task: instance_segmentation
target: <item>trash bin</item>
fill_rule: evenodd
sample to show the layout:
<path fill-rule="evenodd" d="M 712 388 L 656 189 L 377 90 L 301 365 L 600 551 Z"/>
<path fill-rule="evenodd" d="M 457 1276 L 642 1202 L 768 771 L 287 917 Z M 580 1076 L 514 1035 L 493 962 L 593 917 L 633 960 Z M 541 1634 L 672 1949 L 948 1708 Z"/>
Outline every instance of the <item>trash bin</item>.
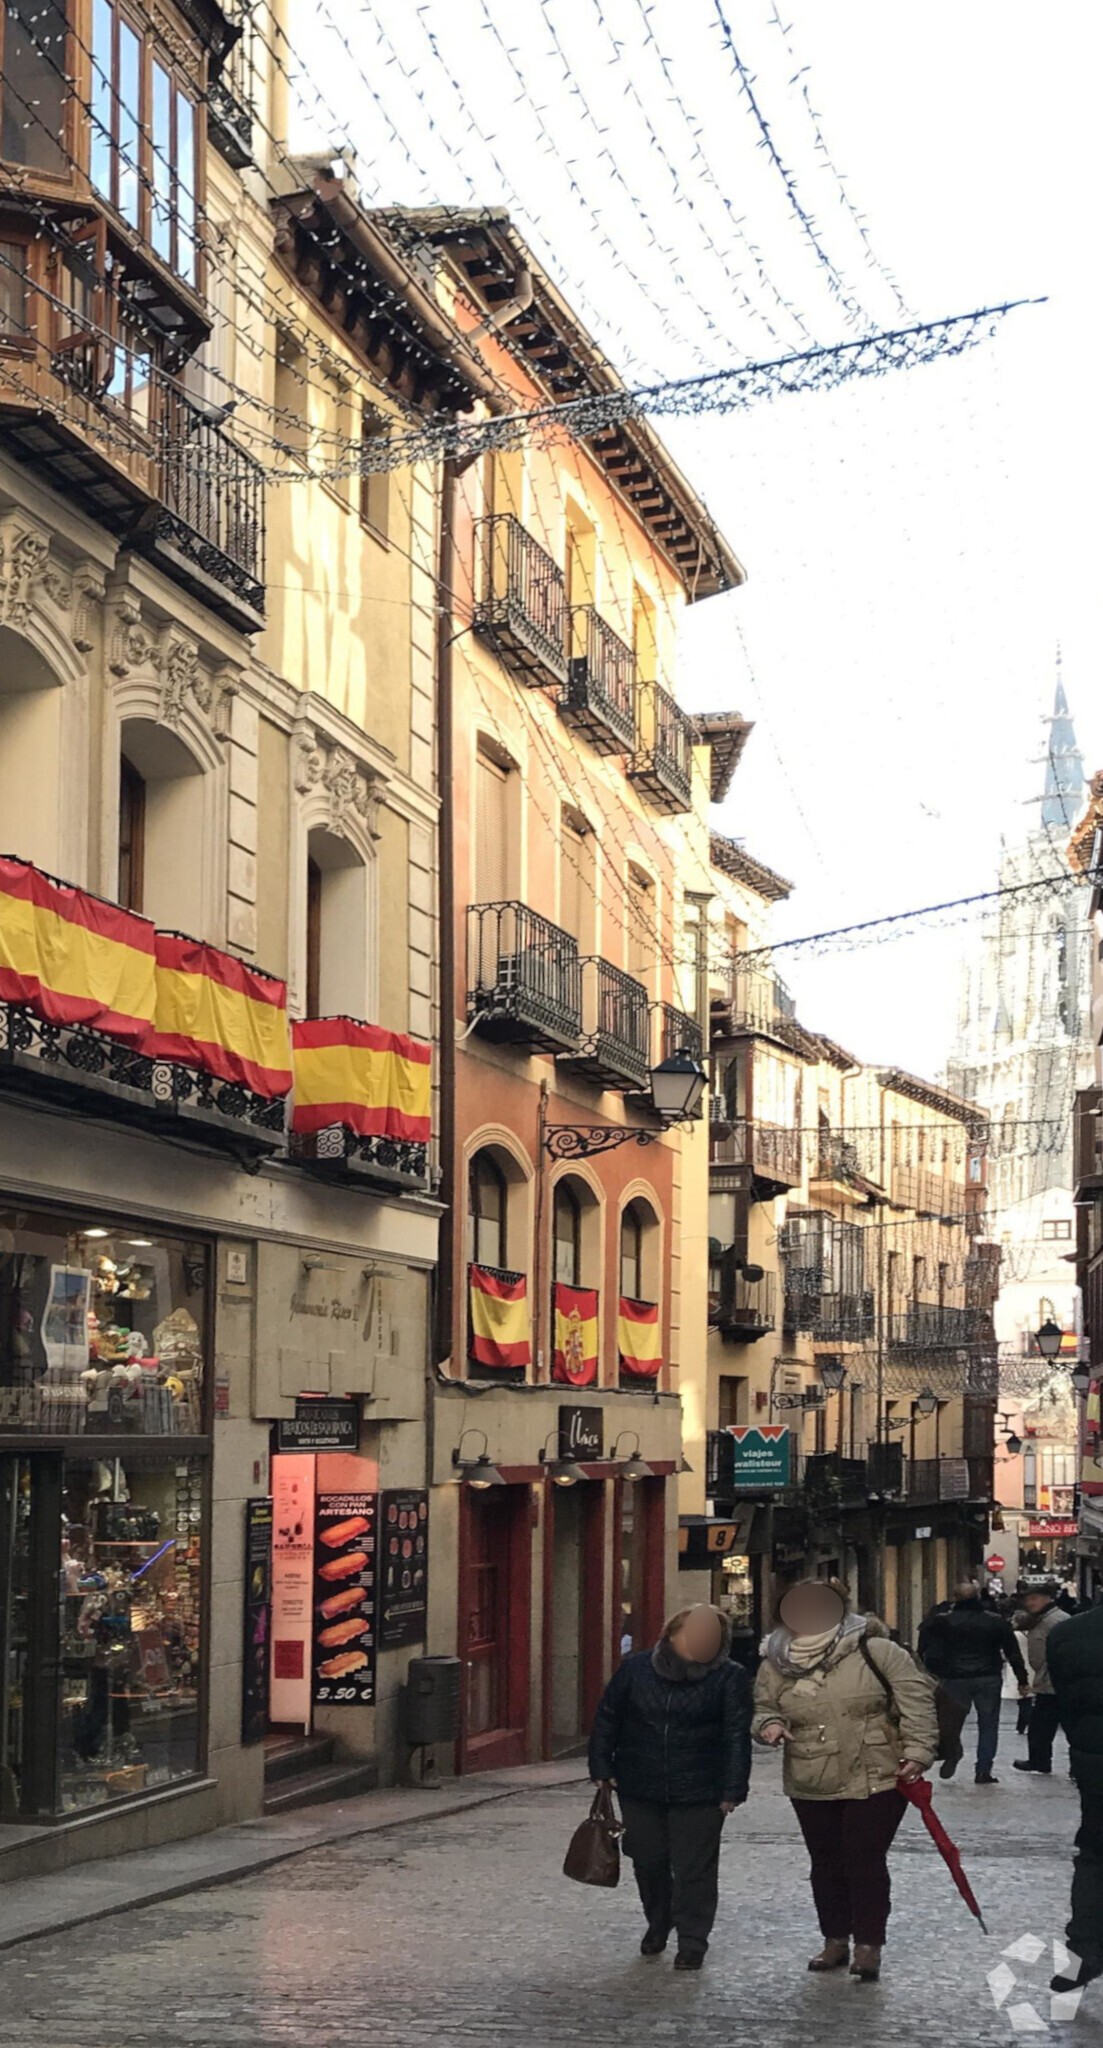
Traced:
<path fill-rule="evenodd" d="M 459 1736 L 461 1660 L 450 1655 L 412 1659 L 408 1667 L 406 1694 L 407 1719 L 406 1738 L 411 1747 L 453 1743 Z"/>

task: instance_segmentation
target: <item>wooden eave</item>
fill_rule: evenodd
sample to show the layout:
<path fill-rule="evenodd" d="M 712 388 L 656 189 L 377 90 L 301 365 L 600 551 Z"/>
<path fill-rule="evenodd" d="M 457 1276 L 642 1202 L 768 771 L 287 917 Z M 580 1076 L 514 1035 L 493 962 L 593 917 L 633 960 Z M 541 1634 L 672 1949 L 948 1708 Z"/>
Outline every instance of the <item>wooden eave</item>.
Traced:
<path fill-rule="evenodd" d="M 934 1110 L 949 1119 L 960 1122 L 967 1126 L 988 1126 L 988 1113 L 979 1106 L 904 1071 L 895 1069 L 878 1072 L 877 1079 L 880 1086 L 887 1091 L 901 1095 Z"/>

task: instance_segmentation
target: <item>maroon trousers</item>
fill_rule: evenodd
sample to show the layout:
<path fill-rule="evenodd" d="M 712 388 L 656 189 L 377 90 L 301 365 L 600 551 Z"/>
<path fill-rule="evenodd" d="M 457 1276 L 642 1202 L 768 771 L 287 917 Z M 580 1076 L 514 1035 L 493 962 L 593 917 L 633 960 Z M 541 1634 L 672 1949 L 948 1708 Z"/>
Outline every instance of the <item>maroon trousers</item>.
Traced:
<path fill-rule="evenodd" d="M 896 1789 L 858 1800 L 792 1800 L 811 1860 L 811 1883 L 821 1931 L 826 1939 L 846 1940 L 852 1936 L 857 1944 L 882 1946 L 890 1910 L 890 1881 L 886 1856 L 908 1804 Z"/>

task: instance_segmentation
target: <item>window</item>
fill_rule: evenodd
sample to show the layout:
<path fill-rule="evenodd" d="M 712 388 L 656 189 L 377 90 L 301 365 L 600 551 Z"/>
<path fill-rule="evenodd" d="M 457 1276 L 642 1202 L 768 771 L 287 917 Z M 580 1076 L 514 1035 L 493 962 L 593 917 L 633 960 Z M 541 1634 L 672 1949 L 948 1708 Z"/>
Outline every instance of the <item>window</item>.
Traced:
<path fill-rule="evenodd" d="M 638 1300 L 643 1298 L 643 1244 L 644 1232 L 643 1217 L 637 1204 L 631 1203 L 626 1208 L 621 1219 L 620 1291 L 623 1296 Z"/>
<path fill-rule="evenodd" d="M 150 404 L 151 348 L 146 336 L 124 318 L 120 318 L 118 344 L 114 347 L 112 369 L 105 393 L 128 414 L 133 424 L 147 430 L 150 423 Z"/>
<path fill-rule="evenodd" d="M 306 934 L 305 981 L 306 1015 L 313 1017 L 341 1015 L 362 1019 L 368 1007 L 369 989 L 368 874 L 362 858 L 349 841 L 320 827 L 309 832 L 306 871 Z"/>
<path fill-rule="evenodd" d="M 720 1375 L 718 1387 L 718 1426 L 722 1429 L 745 1424 L 748 1419 L 748 1381 L 744 1376 Z"/>
<path fill-rule="evenodd" d="M 1070 1219 L 1050 1219 L 1042 1222 L 1042 1241 L 1070 1241 L 1072 1234 L 1072 1228 Z"/>
<path fill-rule="evenodd" d="M 27 333 L 27 248 L 24 243 L 6 239 L 0 240 L 0 343 L 16 341 Z"/>
<path fill-rule="evenodd" d="M 633 589 L 632 628 L 633 650 L 636 658 L 638 678 L 642 684 L 657 681 L 657 636 L 654 606 L 637 584 Z"/>
<path fill-rule="evenodd" d="M 593 607 L 596 603 L 596 534 L 593 525 L 572 502 L 567 511 L 565 562 L 565 579 L 567 603 L 572 607 Z"/>
<path fill-rule="evenodd" d="M 146 792 L 144 779 L 128 759 L 122 755 L 120 763 L 119 809 L 118 900 L 124 908 L 140 913 L 143 909 Z"/>
<path fill-rule="evenodd" d="M 165 58 L 113 0 L 92 0 L 91 181 L 133 228 L 146 235 L 157 255 L 187 283 L 197 282 L 197 116 L 193 99 L 176 81 Z"/>
<path fill-rule="evenodd" d="M 582 1215 L 580 1199 L 567 1179 L 556 1184 L 554 1203 L 554 1276 L 557 1281 L 573 1287 L 581 1286 L 582 1240 Z"/>
<path fill-rule="evenodd" d="M 306 1017 L 320 1016 L 320 981 L 322 894 L 322 873 L 316 861 L 308 858 L 307 867 L 306 969 Z"/>
<path fill-rule="evenodd" d="M 66 170 L 65 133 L 69 70 L 65 0 L 7 0 L 0 12 L 0 74 L 3 83 L 0 104 L 0 155 L 6 161 L 49 173 L 62 173 Z"/>
<path fill-rule="evenodd" d="M 494 757 L 480 744 L 476 759 L 475 809 L 476 813 L 475 876 L 474 901 L 481 903 L 491 903 L 509 900 L 510 768 Z"/>
<path fill-rule="evenodd" d="M 391 480 L 389 472 L 365 471 L 360 477 L 360 518 L 376 538 L 385 542 L 389 537 L 390 490 Z M 380 441 L 386 437 L 387 421 L 372 406 L 366 405 L 362 412 L 361 447 L 366 452 L 373 441 Z"/>
<path fill-rule="evenodd" d="M 308 386 L 303 353 L 294 337 L 281 327 L 276 334 L 274 391 L 276 446 L 304 464 L 309 450 L 310 428 L 307 414 L 308 400 Z"/>
<path fill-rule="evenodd" d="M 577 941 L 583 953 L 591 952 L 595 918 L 594 836 L 585 818 L 570 806 L 562 810 L 559 856 L 560 876 L 559 925 Z"/>
<path fill-rule="evenodd" d="M 655 918 L 655 889 L 651 878 L 634 864 L 628 864 L 626 903 L 627 911 L 627 962 L 629 974 L 646 983 L 650 982 L 654 972 L 656 953 Z"/>
<path fill-rule="evenodd" d="M 470 1170 L 469 1203 L 471 1226 L 471 1255 L 476 1264 L 500 1268 L 506 1268 L 507 1238 L 507 1186 L 505 1176 L 490 1151 L 480 1151 L 474 1157 Z"/>

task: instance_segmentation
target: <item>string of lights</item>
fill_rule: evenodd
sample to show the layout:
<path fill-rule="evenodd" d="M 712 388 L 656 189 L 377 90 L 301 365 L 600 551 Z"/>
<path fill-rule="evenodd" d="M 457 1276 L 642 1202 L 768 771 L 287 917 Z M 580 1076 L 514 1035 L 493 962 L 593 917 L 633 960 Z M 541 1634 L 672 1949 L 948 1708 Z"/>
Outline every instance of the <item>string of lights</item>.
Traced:
<path fill-rule="evenodd" d="M 1090 885 L 1091 877 L 1066 870 L 1064 873 L 1023 881 L 917 909 L 885 914 L 876 918 L 810 935 L 773 941 L 770 945 L 748 951 L 737 951 L 728 957 L 737 970 L 751 966 L 756 962 L 769 963 L 774 953 L 822 946 L 830 942 L 911 922 L 943 912 L 995 902 L 1003 898 L 1056 889 L 1073 893 Z"/>

